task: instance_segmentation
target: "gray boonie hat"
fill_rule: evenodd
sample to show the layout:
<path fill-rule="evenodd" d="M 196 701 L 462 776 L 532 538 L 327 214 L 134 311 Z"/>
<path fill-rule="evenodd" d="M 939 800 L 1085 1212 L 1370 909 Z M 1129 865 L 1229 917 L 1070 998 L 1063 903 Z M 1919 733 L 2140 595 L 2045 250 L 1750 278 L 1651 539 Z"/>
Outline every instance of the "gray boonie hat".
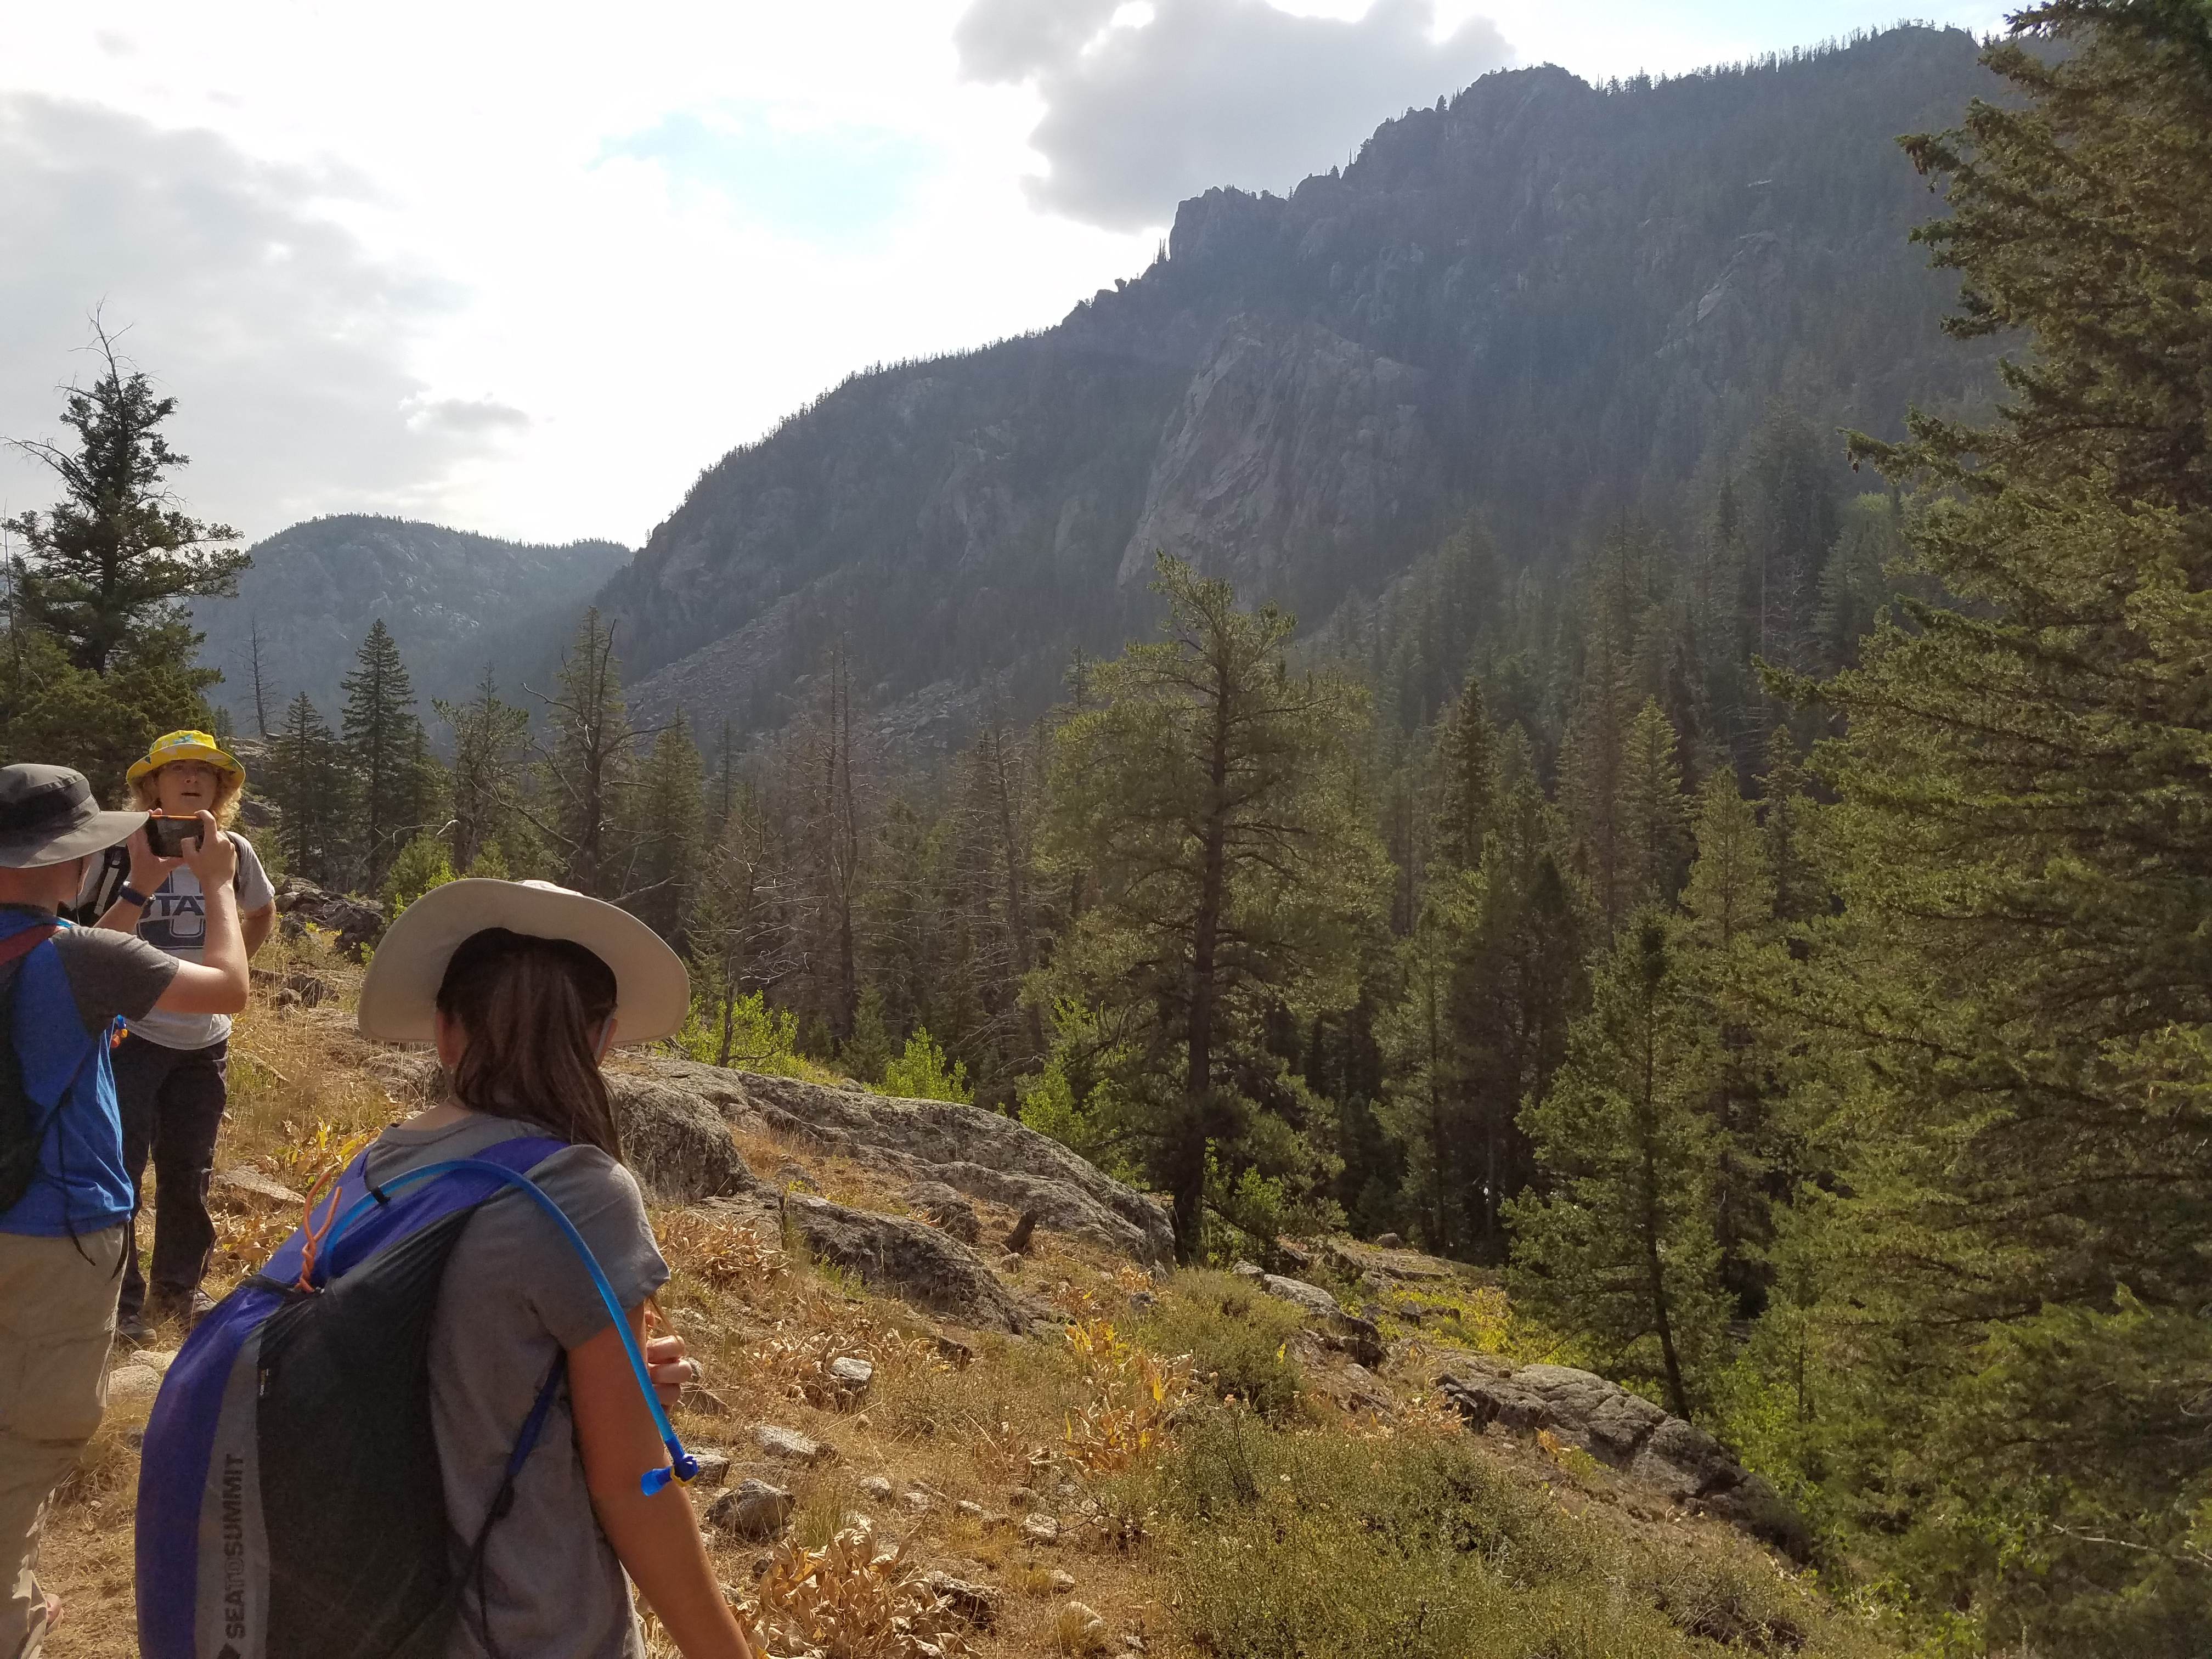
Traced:
<path fill-rule="evenodd" d="M 147 820 L 144 811 L 108 811 L 101 810 L 85 778 L 75 769 L 33 763 L 16 763 L 0 768 L 0 867 L 27 869 L 54 866 L 120 843 Z"/>

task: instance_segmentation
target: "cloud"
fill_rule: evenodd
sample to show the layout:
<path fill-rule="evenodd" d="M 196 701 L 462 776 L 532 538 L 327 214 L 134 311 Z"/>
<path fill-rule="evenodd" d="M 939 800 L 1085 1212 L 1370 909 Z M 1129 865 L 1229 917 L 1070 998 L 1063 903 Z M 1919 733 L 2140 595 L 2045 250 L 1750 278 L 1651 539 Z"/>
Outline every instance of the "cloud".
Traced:
<path fill-rule="evenodd" d="M 101 106 L 0 92 L 0 222 L 9 226 L 9 258 L 0 264 L 0 436 L 40 439 L 58 435 L 59 383 L 90 376 L 88 313 L 98 309 L 110 330 L 123 329 L 122 349 L 179 402 L 169 432 L 194 464 L 173 482 L 193 512 L 263 533 L 312 513 L 350 509 L 411 510 L 432 502 L 453 476 L 527 417 L 494 401 L 441 398 L 408 368 L 408 355 L 423 328 L 456 308 L 464 296 L 453 286 L 371 252 L 330 216 L 334 203 L 359 208 L 364 187 L 337 169 L 281 167 L 254 160 L 211 132 L 167 130 Z M 54 489 L 50 476 L 11 455 L 0 463 L 0 491 L 10 508 L 46 506 Z"/>
<path fill-rule="evenodd" d="M 1432 0 L 1378 0 L 1357 21 L 1292 15 L 1260 0 L 1155 0 L 1152 5 L 1117 5 L 1114 0 L 975 0 L 955 30 L 963 75 L 975 81 L 1034 83 L 1046 106 L 1031 141 L 1050 164 L 1050 175 L 1030 185 L 1037 205 L 1112 230 L 1128 230 L 1166 222 L 1178 200 L 1216 185 L 1282 188 L 1341 159 L 1382 120 L 1412 105 L 1428 103 L 1508 61 L 1511 52 L 1492 24 L 1474 18 L 1442 40 L 1434 39 Z"/>

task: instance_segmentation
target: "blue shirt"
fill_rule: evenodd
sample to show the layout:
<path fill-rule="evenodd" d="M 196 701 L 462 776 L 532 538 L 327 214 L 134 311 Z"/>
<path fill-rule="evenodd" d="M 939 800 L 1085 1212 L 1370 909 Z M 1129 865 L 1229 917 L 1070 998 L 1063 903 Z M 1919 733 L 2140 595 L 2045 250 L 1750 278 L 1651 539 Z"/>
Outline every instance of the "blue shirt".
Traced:
<path fill-rule="evenodd" d="M 34 1127 L 44 1127 L 39 1158 L 27 1192 L 0 1216 L 0 1232 L 56 1237 L 96 1232 L 125 1221 L 132 1211 L 132 1182 L 125 1165 L 107 1036 L 118 1017 L 142 1017 L 165 991 L 179 963 L 133 935 L 63 924 L 61 931 L 18 960 L 13 969 L 14 1017 L 8 1050 L 0 1051 L 0 1064 L 19 1063 Z M 21 906 L 0 906 L 0 939 L 54 920 L 51 913 Z"/>

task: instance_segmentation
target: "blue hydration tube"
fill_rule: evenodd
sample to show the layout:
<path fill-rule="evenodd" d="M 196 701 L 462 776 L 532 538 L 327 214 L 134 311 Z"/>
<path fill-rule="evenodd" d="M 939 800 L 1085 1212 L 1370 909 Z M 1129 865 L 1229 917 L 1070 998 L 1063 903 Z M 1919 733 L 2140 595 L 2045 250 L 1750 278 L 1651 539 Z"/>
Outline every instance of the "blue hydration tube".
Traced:
<path fill-rule="evenodd" d="M 674 1482 L 689 1483 L 700 1473 L 696 1460 L 684 1449 L 660 1403 L 626 1314 L 586 1241 L 556 1202 L 526 1176 L 487 1160 L 462 1159 L 443 1162 L 407 1171 L 380 1183 L 369 1183 L 369 1194 L 346 1212 L 323 1245 L 331 1251 L 356 1218 L 386 1201 L 392 1190 L 445 1174 L 464 1172 L 489 1176 L 528 1195 L 556 1225 L 584 1265 L 618 1333 L 644 1399 L 671 1460 L 670 1466 L 645 1471 L 640 1481 L 642 1494 L 652 1497 Z M 363 1181 L 368 1182 L 364 1163 Z"/>

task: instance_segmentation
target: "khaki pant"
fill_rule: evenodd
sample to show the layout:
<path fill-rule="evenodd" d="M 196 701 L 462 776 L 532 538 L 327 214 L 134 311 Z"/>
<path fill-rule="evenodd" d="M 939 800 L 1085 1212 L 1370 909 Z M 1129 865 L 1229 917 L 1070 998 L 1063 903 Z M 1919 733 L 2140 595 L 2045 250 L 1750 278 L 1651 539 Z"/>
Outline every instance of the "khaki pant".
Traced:
<path fill-rule="evenodd" d="M 46 1633 L 45 1599 L 35 1576 L 39 1538 L 52 1490 L 70 1474 L 103 1415 L 106 1383 L 106 1361 L 114 1330 L 124 1229 L 118 1226 L 73 1241 L 0 1232 L 0 1657 L 29 1659 L 39 1653 Z"/>

